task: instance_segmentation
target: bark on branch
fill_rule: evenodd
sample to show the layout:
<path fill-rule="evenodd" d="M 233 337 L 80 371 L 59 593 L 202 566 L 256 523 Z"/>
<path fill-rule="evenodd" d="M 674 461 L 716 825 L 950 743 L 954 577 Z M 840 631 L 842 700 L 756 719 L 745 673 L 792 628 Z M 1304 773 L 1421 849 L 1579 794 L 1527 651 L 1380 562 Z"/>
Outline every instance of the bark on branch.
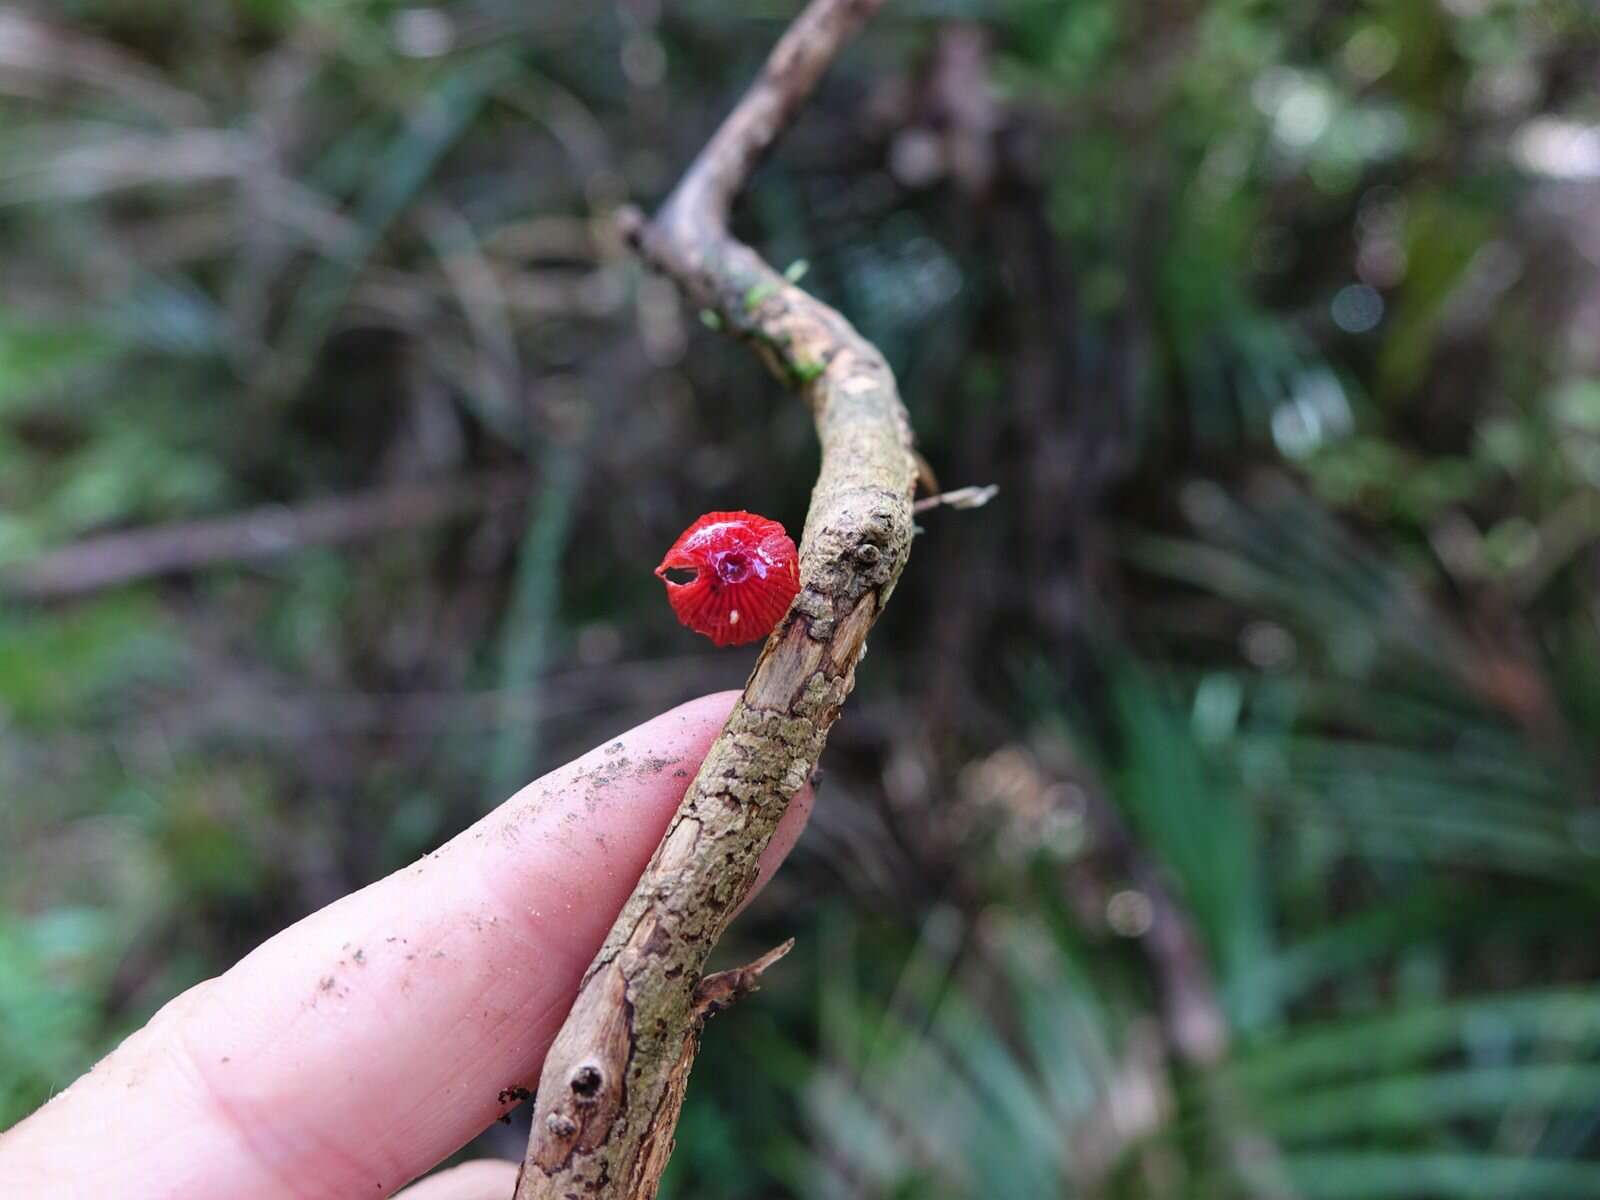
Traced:
<path fill-rule="evenodd" d="M 706 1004 L 701 977 L 707 956 L 756 876 L 758 859 L 790 799 L 812 772 L 853 680 L 869 632 L 907 560 L 913 533 L 911 502 L 917 473 L 908 418 L 884 357 L 839 314 L 805 293 L 728 233 L 728 210 L 752 171 L 839 51 L 882 0 L 813 0 L 776 46 L 757 80 L 703 150 L 654 220 L 624 213 L 624 232 L 647 263 L 676 281 L 695 303 L 715 313 L 723 327 L 752 345 L 779 378 L 799 390 L 813 413 L 823 455 L 800 545 L 802 592 L 764 647 L 740 700 L 691 785 L 664 839 L 590 969 L 543 1067 L 517 1200 L 559 1200 L 582 1196 L 652 1198 L 667 1159 Z"/>

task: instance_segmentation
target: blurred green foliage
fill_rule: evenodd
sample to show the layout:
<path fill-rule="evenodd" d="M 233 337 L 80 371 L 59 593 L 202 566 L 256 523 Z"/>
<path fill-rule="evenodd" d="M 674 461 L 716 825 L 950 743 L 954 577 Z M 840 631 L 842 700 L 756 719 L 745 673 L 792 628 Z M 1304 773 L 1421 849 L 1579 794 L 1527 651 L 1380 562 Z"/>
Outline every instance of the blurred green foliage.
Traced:
<path fill-rule="evenodd" d="M 694 1197 L 1600 1197 L 1600 772 L 1600 249 L 1591 215 L 1600 189 L 1600 19 L 1578 0 L 1121 5 L 1105 0 L 894 3 L 841 64 L 747 197 L 745 232 L 880 342 L 899 372 L 924 452 L 946 485 L 1000 484 L 988 509 L 932 513 L 828 756 L 829 782 L 805 842 L 724 953 L 801 940 L 759 997 L 710 1030 L 666 1191 Z M 229 5 L 69 0 L 0 11 L 0 1126 L 31 1111 L 171 997 L 293 920 L 438 844 L 525 778 L 684 698 L 741 681 L 749 656 L 688 646 L 647 569 L 697 512 L 748 506 L 800 524 L 816 460 L 805 414 L 616 244 L 612 209 L 663 194 L 791 17 L 791 6 L 252 0 Z M 430 510 L 413 497 L 440 479 L 464 483 L 469 500 Z M 516 1155 L 522 1130 L 494 1128 L 478 1149 Z M 320 502 L 342 507 L 331 525 L 297 518 Z M 509 477 L 527 500 L 484 499 Z"/>

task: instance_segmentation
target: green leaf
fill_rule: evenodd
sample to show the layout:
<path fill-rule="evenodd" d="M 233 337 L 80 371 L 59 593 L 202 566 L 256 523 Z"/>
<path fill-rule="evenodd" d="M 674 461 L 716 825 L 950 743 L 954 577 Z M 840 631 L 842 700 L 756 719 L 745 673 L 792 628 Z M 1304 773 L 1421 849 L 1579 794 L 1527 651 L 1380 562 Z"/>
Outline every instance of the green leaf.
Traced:
<path fill-rule="evenodd" d="M 1293 1104 L 1261 1105 L 1260 1116 L 1268 1132 L 1289 1141 L 1326 1140 L 1369 1134 L 1425 1133 L 1446 1122 L 1463 1119 L 1498 1119 L 1513 1111 L 1520 1113 L 1588 1110 L 1600 1103 L 1600 1063 L 1555 1062 L 1472 1068 L 1385 1077 L 1321 1089 L 1297 1089 Z M 1381 1056 L 1382 1044 L 1374 1044 L 1368 1052 Z"/>
<path fill-rule="evenodd" d="M 1600 1164 L 1460 1153 L 1418 1154 L 1349 1152 L 1293 1155 L 1285 1162 L 1295 1189 L 1306 1200 L 1546 1200 L 1589 1200 L 1600 1197 Z"/>
<path fill-rule="evenodd" d="M 1447 1053 L 1459 1051 L 1470 1036 L 1492 1036 L 1510 1046 L 1566 1047 L 1581 1051 L 1600 1046 L 1600 989 L 1566 989 L 1470 999 L 1388 1012 L 1373 1016 L 1304 1027 L 1241 1055 L 1228 1069 L 1241 1085 L 1260 1096 L 1285 1092 L 1298 1096 L 1323 1081 L 1404 1069 Z"/>
<path fill-rule="evenodd" d="M 103 363 L 120 348 L 120 342 L 108 331 L 92 323 L 44 323 L 16 311 L 0 310 L 0 414 L 30 400 L 42 389 L 59 384 L 75 372 Z"/>

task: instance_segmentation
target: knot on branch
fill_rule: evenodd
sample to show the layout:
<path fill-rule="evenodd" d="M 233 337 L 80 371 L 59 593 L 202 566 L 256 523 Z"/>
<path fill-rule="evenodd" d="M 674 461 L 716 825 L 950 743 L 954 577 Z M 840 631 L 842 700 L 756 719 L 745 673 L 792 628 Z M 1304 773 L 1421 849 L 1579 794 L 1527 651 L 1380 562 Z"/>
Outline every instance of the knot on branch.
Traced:
<path fill-rule="evenodd" d="M 571 1090 L 575 1098 L 575 1102 L 581 1106 L 593 1105 L 601 1088 L 604 1077 L 600 1069 L 593 1064 L 584 1064 L 573 1073 L 570 1084 Z"/>

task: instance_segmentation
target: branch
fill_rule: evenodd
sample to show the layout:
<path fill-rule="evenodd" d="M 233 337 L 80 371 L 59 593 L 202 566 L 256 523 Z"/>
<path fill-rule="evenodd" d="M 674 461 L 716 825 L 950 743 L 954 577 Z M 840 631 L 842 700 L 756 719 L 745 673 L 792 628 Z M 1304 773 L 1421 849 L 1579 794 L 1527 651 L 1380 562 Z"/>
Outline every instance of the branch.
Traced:
<path fill-rule="evenodd" d="M 69 597 L 165 575 L 229 563 L 259 561 L 312 546 L 336 544 L 434 523 L 482 508 L 495 508 L 522 501 L 529 491 L 526 475 L 505 473 L 481 479 L 409 484 L 305 503 L 299 506 L 271 505 L 231 515 L 94 536 L 0 570 L 0 595 L 17 599 L 42 600 Z"/>
<path fill-rule="evenodd" d="M 1168 1041 L 1184 1064 L 1204 1070 L 1217 1066 L 1227 1056 L 1229 1031 L 1204 946 L 1191 915 L 1169 886 L 1162 871 L 1136 839 L 1124 817 L 1096 781 L 1089 781 L 1080 789 L 1084 818 L 1097 854 L 1103 859 L 1110 879 L 1130 886 L 1148 903 L 1148 918 L 1137 942 L 1153 971 L 1163 1010 L 1162 1021 Z"/>
<path fill-rule="evenodd" d="M 941 507 L 948 507 L 960 510 L 968 510 L 986 506 L 998 493 L 998 485 L 991 484 L 984 486 L 972 486 L 932 495 L 916 501 L 913 506 L 913 512 L 918 514 Z"/>
<path fill-rule="evenodd" d="M 622 216 L 624 232 L 646 261 L 675 281 L 726 328 L 752 345 L 780 379 L 800 389 L 814 416 L 823 456 L 800 546 L 802 591 L 762 651 L 744 692 L 697 774 L 654 857 L 595 960 L 544 1065 L 517 1200 L 562 1200 L 567 1196 L 652 1197 L 665 1166 L 695 1049 L 706 958 L 756 877 L 758 860 L 789 801 L 812 772 L 853 680 L 866 637 L 905 564 L 912 538 L 911 498 L 916 476 L 909 422 L 887 362 L 842 316 L 800 290 L 727 232 L 729 208 L 755 166 L 844 44 L 883 0 L 814 0 L 775 47 L 761 75 L 704 149 L 653 222 L 632 211 Z"/>

